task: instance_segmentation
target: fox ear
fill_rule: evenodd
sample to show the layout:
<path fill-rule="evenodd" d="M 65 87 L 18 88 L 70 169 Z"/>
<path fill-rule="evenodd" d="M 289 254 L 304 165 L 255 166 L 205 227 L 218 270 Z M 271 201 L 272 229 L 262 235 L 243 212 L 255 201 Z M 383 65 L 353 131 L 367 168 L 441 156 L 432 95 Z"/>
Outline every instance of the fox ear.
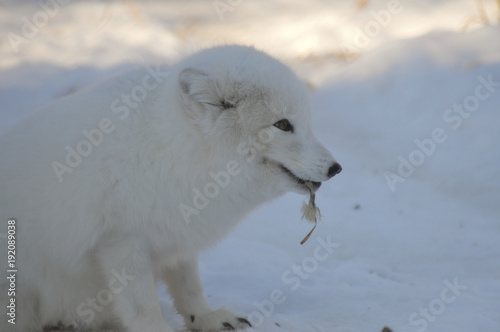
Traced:
<path fill-rule="evenodd" d="M 197 69 L 187 68 L 180 72 L 178 79 L 179 88 L 182 102 L 185 104 L 185 110 L 192 119 L 199 120 L 208 117 L 213 118 L 217 116 L 220 111 L 219 105 L 221 98 L 221 92 L 216 81 L 205 72 Z"/>
<path fill-rule="evenodd" d="M 209 75 L 203 71 L 192 68 L 186 68 L 179 73 L 178 80 L 181 91 L 182 94 L 186 96 L 193 95 L 193 92 L 200 89 L 204 85 L 208 83 Z"/>

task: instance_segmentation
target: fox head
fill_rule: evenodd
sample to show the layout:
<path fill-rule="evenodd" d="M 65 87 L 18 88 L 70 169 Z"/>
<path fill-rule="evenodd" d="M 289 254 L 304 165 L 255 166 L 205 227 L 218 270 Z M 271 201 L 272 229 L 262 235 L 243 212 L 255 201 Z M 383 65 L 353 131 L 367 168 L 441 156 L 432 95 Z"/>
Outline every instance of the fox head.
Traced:
<path fill-rule="evenodd" d="M 277 60 L 252 48 L 237 46 L 223 46 L 199 53 L 195 55 L 191 66 L 187 66 L 178 74 L 178 90 L 184 113 L 191 123 L 205 135 L 214 137 L 217 142 L 240 157 L 242 165 L 257 165 L 257 167 L 247 167 L 252 176 L 262 178 L 276 189 L 284 192 L 289 191 L 304 193 L 317 190 L 323 181 L 327 180 L 342 170 L 332 155 L 316 137 L 312 129 L 308 91 L 304 85 L 290 69 Z"/>

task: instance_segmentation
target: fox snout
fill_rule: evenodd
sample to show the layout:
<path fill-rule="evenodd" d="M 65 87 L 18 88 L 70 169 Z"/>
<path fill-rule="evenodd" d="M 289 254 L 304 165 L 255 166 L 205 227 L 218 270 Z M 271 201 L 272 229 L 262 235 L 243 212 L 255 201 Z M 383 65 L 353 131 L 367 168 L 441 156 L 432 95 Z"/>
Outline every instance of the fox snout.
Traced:
<path fill-rule="evenodd" d="M 335 162 L 328 170 L 327 176 L 329 177 L 327 178 L 331 178 L 342 171 L 342 167 L 339 163 Z"/>

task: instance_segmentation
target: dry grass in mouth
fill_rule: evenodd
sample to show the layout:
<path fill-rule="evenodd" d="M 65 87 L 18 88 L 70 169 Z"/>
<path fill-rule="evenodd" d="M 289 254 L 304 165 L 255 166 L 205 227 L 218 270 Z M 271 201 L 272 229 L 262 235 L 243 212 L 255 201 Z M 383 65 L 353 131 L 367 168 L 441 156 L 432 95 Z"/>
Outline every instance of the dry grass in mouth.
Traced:
<path fill-rule="evenodd" d="M 314 227 L 311 230 L 306 236 L 300 243 L 302 245 L 307 241 L 315 229 L 317 225 L 317 220 L 321 218 L 321 214 L 319 209 L 315 203 L 315 194 L 313 190 L 313 186 L 312 182 L 308 181 L 304 184 L 309 188 L 310 194 L 308 205 L 304 202 L 302 206 L 301 211 L 303 213 L 302 218 L 314 223 Z"/>

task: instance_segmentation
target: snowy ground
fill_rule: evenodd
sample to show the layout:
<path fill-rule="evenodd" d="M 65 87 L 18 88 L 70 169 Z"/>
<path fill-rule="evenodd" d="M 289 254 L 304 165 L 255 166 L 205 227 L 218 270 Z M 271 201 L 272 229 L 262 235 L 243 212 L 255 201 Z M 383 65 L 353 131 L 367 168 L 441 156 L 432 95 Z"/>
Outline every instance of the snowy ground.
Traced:
<path fill-rule="evenodd" d="M 311 227 L 299 219 L 302 198 L 292 193 L 252 214 L 235 234 L 202 257 L 201 270 L 209 302 L 214 308 L 224 305 L 250 317 L 256 331 L 338 332 L 379 331 L 386 325 L 396 332 L 431 331 L 448 332 L 500 332 L 500 67 L 499 10 L 494 1 L 484 2 L 489 27 L 477 19 L 480 11 L 475 0 L 437 1 L 425 0 L 371 1 L 362 10 L 354 1 L 131 1 L 73 1 L 61 6 L 55 1 L 31 1 L 5 0 L 0 3 L 0 132 L 23 117 L 27 113 L 61 96 L 125 68 L 165 59 L 169 62 L 196 49 L 225 42 L 252 44 L 277 56 L 294 67 L 311 88 L 314 110 L 313 119 L 318 137 L 330 148 L 345 170 L 321 188 L 316 198 L 324 219 L 305 245 L 298 244 Z M 163 288 L 159 289 L 165 317 L 180 332 L 183 320 L 173 312 L 171 301 Z"/>

